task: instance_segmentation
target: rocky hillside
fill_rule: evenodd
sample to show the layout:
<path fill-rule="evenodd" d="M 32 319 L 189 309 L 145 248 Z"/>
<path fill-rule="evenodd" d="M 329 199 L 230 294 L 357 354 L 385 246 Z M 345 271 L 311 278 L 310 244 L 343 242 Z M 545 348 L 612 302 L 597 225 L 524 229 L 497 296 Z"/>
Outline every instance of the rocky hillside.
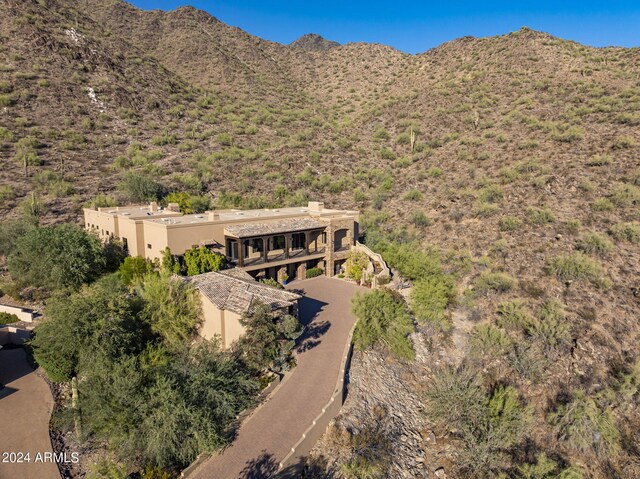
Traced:
<path fill-rule="evenodd" d="M 311 51 L 326 51 L 341 45 L 337 42 L 328 40 L 317 34 L 306 34 L 301 37 L 297 39 L 289 45 L 291 47 Z"/>
<path fill-rule="evenodd" d="M 171 12 L 142 11 L 119 0 L 9 0 L 0 4 L 0 209 L 2 216 L 15 216 L 38 201 L 43 222 L 76 220 L 84 203 L 134 200 L 121 180 L 135 176 L 163 186 L 154 192 L 179 191 L 203 198 L 220 207 L 276 206 L 314 199 L 363 210 L 369 234 L 439 250 L 446 271 L 455 276 L 458 300 L 447 312 L 450 323 L 445 329 L 421 324 L 415 344 L 429 343 L 428 351 L 411 366 L 391 364 L 360 355 L 353 372 L 378 369 L 363 375 L 337 428 L 361 418 L 379 403 L 379 414 L 391 415 L 389 433 L 408 437 L 397 460 L 414 460 L 408 470 L 445 468 L 450 477 L 470 477 L 457 466 L 465 445 L 455 431 L 438 428 L 423 406 L 434 372 L 447 363 L 468 364 L 491 392 L 501 383 L 514 387 L 531 414 L 531 426 L 519 447 L 503 451 L 505 467 L 490 471 L 519 478 L 516 464 L 533 464 L 543 451 L 561 468 L 573 464 L 585 471 L 584 478 L 638 477 L 637 392 L 620 392 L 638 360 L 640 297 L 640 49 L 596 49 L 527 29 L 491 38 L 460 38 L 418 55 L 408 55 L 386 46 L 356 43 L 339 46 L 313 36 L 286 46 L 256 38 L 189 6 Z M 577 446 L 571 442 L 571 428 L 556 418 L 582 394 L 595 399 L 582 408 L 616 425 L 607 454 L 590 442 Z M 366 378 L 409 375 L 409 403 L 391 401 Z M 348 460 L 349 440 L 344 438 L 317 454 Z M 329 465 L 334 474 L 346 474 L 340 462 Z M 587 432 L 600 438 L 604 431 Z"/>

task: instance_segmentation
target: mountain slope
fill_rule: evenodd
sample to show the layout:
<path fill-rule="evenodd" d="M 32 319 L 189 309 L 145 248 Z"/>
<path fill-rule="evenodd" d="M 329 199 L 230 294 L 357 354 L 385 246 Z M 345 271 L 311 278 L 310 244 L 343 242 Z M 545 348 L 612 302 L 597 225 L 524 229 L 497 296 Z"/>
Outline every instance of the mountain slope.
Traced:
<path fill-rule="evenodd" d="M 637 364 L 640 260 L 638 241 L 640 190 L 640 49 L 592 48 L 527 29 L 491 38 L 460 38 L 418 55 L 408 55 L 386 46 L 357 43 L 324 49 L 294 48 L 261 40 L 189 7 L 170 12 L 142 11 L 120 1 L 60 0 L 42 2 L 14 0 L 0 4 L 0 210 L 9 217 L 18 214 L 22 200 L 35 192 L 47 209 L 45 222 L 77 218 L 82 204 L 102 192 L 121 202 L 132 199 L 117 186 L 132 171 L 171 189 L 205 197 L 218 207 L 282 206 L 317 198 L 330 206 L 361 208 L 370 242 L 381 239 L 439 249 L 446 271 L 456 276 L 459 301 L 446 312 L 452 321 L 447 333 L 423 324 L 416 343 L 428 342 L 415 365 L 403 367 L 419 397 L 435 364 L 467 358 L 487 385 L 510 384 L 534 411 L 528 452 L 509 451 L 510 464 L 531 463 L 538 451 L 587 468 L 589 477 L 637 477 L 637 442 L 632 433 L 640 422 L 635 392 L 624 409 L 605 399 L 617 382 Z M 617 456 L 604 458 L 591 448 L 575 450 L 550 418 L 579 391 L 598 398 L 612 413 L 621 435 Z M 503 328 L 502 303 L 517 301 L 530 319 L 550 299 L 563 304 L 562 339 L 545 350 L 531 329 Z M 543 370 L 533 378 L 525 376 L 511 354 L 474 357 L 472 347 L 478 324 L 499 328 L 512 343 L 532 348 L 530 362 Z M 452 466 L 463 447 L 453 433 L 435 444 L 419 442 L 430 467 L 440 460 Z M 339 472 L 345 449 L 333 443 L 323 451 Z M 482 290 L 488 279 L 508 276 L 509 288 Z M 25 178 L 20 158 L 30 148 L 38 155 Z M 405 416 L 420 408 L 388 401 L 383 405 Z M 363 415 L 363 404 L 348 405 L 355 419 Z M 372 401 L 386 402 L 363 380 Z"/>

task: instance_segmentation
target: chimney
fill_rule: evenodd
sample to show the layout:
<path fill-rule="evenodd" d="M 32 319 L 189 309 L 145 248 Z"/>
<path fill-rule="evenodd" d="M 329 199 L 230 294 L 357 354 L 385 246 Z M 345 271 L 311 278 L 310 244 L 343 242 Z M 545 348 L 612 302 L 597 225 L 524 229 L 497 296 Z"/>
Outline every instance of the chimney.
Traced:
<path fill-rule="evenodd" d="M 308 209 L 309 211 L 318 212 L 322 211 L 324 208 L 324 204 L 325 203 L 321 202 L 310 201 L 309 203 L 308 201 Z"/>
<path fill-rule="evenodd" d="M 178 203 L 168 203 L 166 210 L 172 212 L 180 213 L 180 208 Z"/>
<path fill-rule="evenodd" d="M 220 218 L 219 213 L 216 211 L 209 211 L 208 214 L 208 220 L 211 221 L 218 221 Z"/>
<path fill-rule="evenodd" d="M 157 202 L 151 202 L 149 206 L 150 213 L 151 212 L 157 212 L 158 210 L 158 206 Z"/>

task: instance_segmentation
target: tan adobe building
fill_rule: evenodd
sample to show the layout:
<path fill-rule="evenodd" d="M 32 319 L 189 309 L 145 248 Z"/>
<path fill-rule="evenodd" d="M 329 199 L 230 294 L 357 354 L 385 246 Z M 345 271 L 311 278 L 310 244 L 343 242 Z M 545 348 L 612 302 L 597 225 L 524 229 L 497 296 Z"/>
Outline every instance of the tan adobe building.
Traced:
<path fill-rule="evenodd" d="M 198 214 L 181 214 L 177 205 L 171 204 L 164 210 L 155 203 L 146 206 L 104 207 L 93 209 L 84 209 L 85 227 L 95 232 L 103 239 L 114 237 L 122 241 L 131 256 L 140 256 L 151 260 L 161 258 L 163 251 L 168 247 L 174 255 L 181 255 L 189 249 L 203 245 L 226 256 L 230 266 L 240 268 L 255 277 L 269 277 L 281 281 L 285 278 L 304 278 L 308 268 L 321 267 L 329 277 L 338 273 L 359 234 L 359 211 L 327 209 L 322 202 L 309 202 L 307 206 L 274 209 L 238 210 L 219 210 Z"/>
<path fill-rule="evenodd" d="M 271 308 L 274 317 L 289 314 L 297 317 L 298 302 L 300 295 L 255 281 L 251 275 L 239 269 L 231 269 L 218 272 L 212 272 L 185 278 L 182 280 L 191 284 L 198 290 L 202 307 L 203 322 L 200 327 L 199 334 L 204 338 L 210 340 L 217 336 L 220 340 L 222 348 L 227 348 L 237 339 L 244 334 L 245 330 L 240 321 L 243 315 L 253 312 L 260 304 L 264 304 Z"/>

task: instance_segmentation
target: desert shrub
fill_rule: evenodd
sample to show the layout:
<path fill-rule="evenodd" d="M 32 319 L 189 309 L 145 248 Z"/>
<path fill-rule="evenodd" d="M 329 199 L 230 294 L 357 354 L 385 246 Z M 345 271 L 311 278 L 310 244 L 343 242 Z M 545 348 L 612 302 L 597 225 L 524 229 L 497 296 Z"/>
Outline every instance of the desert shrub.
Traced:
<path fill-rule="evenodd" d="M 447 275 L 442 274 L 440 275 L 431 275 L 416 281 L 413 285 L 410 304 L 417 321 L 423 324 L 429 324 L 434 325 L 439 329 L 445 331 L 451 329 L 451 320 L 445 313 L 447 306 L 453 302 L 455 298 L 455 283 L 452 277 Z"/>
<path fill-rule="evenodd" d="M 140 257 L 126 257 L 118 270 L 120 278 L 124 284 L 130 284 L 141 279 L 152 270 L 152 264 L 147 259 Z"/>
<path fill-rule="evenodd" d="M 512 277 L 504 273 L 496 272 L 498 273 L 484 272 L 474 281 L 473 289 L 474 295 L 479 296 L 491 293 L 500 293 L 508 291 L 512 289 L 515 283 Z"/>
<path fill-rule="evenodd" d="M 589 166 L 604 166 L 608 165 L 612 163 L 612 159 L 610 155 L 595 155 L 591 157 L 590 157 L 586 164 Z"/>
<path fill-rule="evenodd" d="M 410 220 L 413 225 L 417 227 L 425 227 L 430 225 L 431 224 L 431 220 L 427 217 L 425 213 L 421 211 L 416 211 L 411 215 Z"/>
<path fill-rule="evenodd" d="M 380 127 L 375 130 L 373 137 L 374 140 L 379 140 L 377 141 L 384 140 L 388 140 L 390 139 L 390 135 L 388 131 L 382 127 Z"/>
<path fill-rule="evenodd" d="M 515 216 L 507 215 L 500 218 L 499 222 L 499 226 L 501 231 L 513 231 L 519 229 L 522 225 L 522 220 Z"/>
<path fill-rule="evenodd" d="M 547 269 L 548 273 L 554 275 L 561 281 L 572 281 L 587 280 L 597 285 L 601 285 L 603 272 L 602 267 L 596 262 L 581 252 L 575 252 L 570 254 L 554 257 L 548 264 Z"/>
<path fill-rule="evenodd" d="M 640 243 L 640 223 L 636 222 L 629 222 L 625 223 L 618 223 L 614 225 L 610 228 L 609 233 L 617 240 L 622 241 L 626 241 L 635 244 Z"/>
<path fill-rule="evenodd" d="M 214 271 L 219 271 L 226 267 L 226 256 L 214 252 L 204 246 L 192 248 L 184 252 L 184 260 L 185 272 L 188 276 L 192 276 Z"/>
<path fill-rule="evenodd" d="M 365 253 L 358 251 L 352 249 L 349 253 L 347 259 L 345 263 L 345 271 L 347 276 L 358 282 L 363 279 L 364 271 L 369 261 Z"/>
<path fill-rule="evenodd" d="M 439 167 L 432 167 L 427 170 L 427 174 L 429 177 L 436 178 L 441 177 L 444 173 L 443 169 Z"/>
<path fill-rule="evenodd" d="M 639 204 L 640 202 L 640 187 L 636 186 L 632 184 L 625 184 L 619 183 L 614 186 L 611 196 L 611 200 L 616 206 L 624 207 Z"/>
<path fill-rule="evenodd" d="M 395 152 L 388 148 L 382 148 L 380 151 L 380 158 L 384 160 L 395 160 L 396 156 Z"/>
<path fill-rule="evenodd" d="M 306 278 L 311 278 L 323 275 L 324 273 L 323 269 L 319 268 L 315 267 L 317 268 L 310 268 L 306 270 Z"/>
<path fill-rule="evenodd" d="M 221 133 L 216 136 L 216 140 L 220 145 L 225 146 L 231 146 L 233 142 L 231 135 L 227 133 Z"/>
<path fill-rule="evenodd" d="M 570 337 L 570 332 L 569 327 L 566 323 L 563 318 L 550 317 L 550 318 L 539 320 L 536 319 L 527 324 L 526 331 L 528 335 L 540 341 L 543 345 L 544 350 L 547 351 L 554 349 L 566 342 Z"/>
<path fill-rule="evenodd" d="M 407 192 L 404 197 L 404 200 L 411 201 L 418 201 L 422 199 L 422 194 L 419 190 L 415 189 L 414 189 Z"/>
<path fill-rule="evenodd" d="M 504 193 L 503 189 L 497 185 L 490 185 L 485 187 L 480 190 L 478 195 L 478 199 L 483 202 L 494 203 L 498 202 L 503 199 Z"/>
<path fill-rule="evenodd" d="M 119 188 L 127 197 L 131 202 L 142 202 L 159 200 L 164 195 L 165 191 L 165 187 L 148 176 L 135 172 L 128 172 L 120 183 Z"/>
<path fill-rule="evenodd" d="M 95 196 L 85 204 L 86 207 L 91 208 L 108 207 L 112 207 L 117 206 L 116 200 L 112 197 L 108 195 L 103 194 L 99 194 Z"/>
<path fill-rule="evenodd" d="M 537 311 L 537 316 L 542 320 L 565 320 L 565 311 L 562 303 L 552 299 L 545 302 L 540 305 Z"/>
<path fill-rule="evenodd" d="M 594 211 L 598 211 L 602 212 L 611 211 L 615 208 L 615 205 L 607 198 L 601 197 L 603 198 L 597 198 L 592 204 L 592 208 Z"/>
<path fill-rule="evenodd" d="M 636 143 L 634 139 L 632 137 L 626 136 L 620 136 L 615 138 L 613 145 L 612 144 L 613 149 L 626 149 L 634 147 Z"/>
<path fill-rule="evenodd" d="M 508 329 L 514 329 L 518 330 L 525 329 L 532 321 L 531 317 L 524 304 L 521 300 L 516 299 L 511 301 L 503 302 L 498 306 L 497 312 L 499 316 L 498 323 L 501 327 Z"/>
<path fill-rule="evenodd" d="M 14 323 L 20 321 L 18 317 L 14 314 L 9 313 L 5 312 L 0 312 L 0 324 L 9 324 Z"/>
<path fill-rule="evenodd" d="M 475 427 L 482 421 L 486 404 L 486 398 L 484 390 L 479 382 L 477 372 L 468 366 L 463 365 L 458 367 L 448 366 L 440 368 L 433 376 L 426 393 L 426 404 L 429 417 L 436 422 L 440 428 L 447 430 L 462 430 Z"/>
<path fill-rule="evenodd" d="M 497 327 L 490 324 L 479 324 L 474 327 L 470 334 L 469 341 L 469 348 L 471 356 L 478 359 L 486 359 L 489 361 L 495 358 L 505 355 L 511 343 L 511 341 L 503 329 Z"/>
<path fill-rule="evenodd" d="M 526 215 L 530 222 L 536 225 L 541 225 L 555 222 L 555 217 L 552 211 L 548 207 L 538 208 L 533 207 L 529 207 L 526 211 Z"/>
<path fill-rule="evenodd" d="M 499 209 L 497 205 L 481 201 L 477 203 L 474 212 L 474 216 L 483 218 L 490 217 L 498 213 Z"/>
<path fill-rule="evenodd" d="M 605 237 L 596 233 L 587 233 L 578 242 L 577 249 L 585 253 L 592 254 L 603 255 L 613 250 L 613 245 L 611 241 Z"/>
<path fill-rule="evenodd" d="M 563 469 L 554 461 L 548 458 L 545 453 L 541 453 L 536 456 L 536 462 L 533 464 L 525 464 L 518 467 L 518 479 L 585 479 L 585 474 L 583 470 L 575 466 L 570 466 Z"/>
<path fill-rule="evenodd" d="M 574 142 L 580 140 L 584 137 L 584 130 L 580 127 L 576 125 L 572 125 L 565 129 L 561 128 L 554 128 L 551 134 L 551 138 L 557 141 L 564 142 Z"/>
<path fill-rule="evenodd" d="M 352 312 L 358 319 L 353 337 L 354 345 L 360 350 L 365 350 L 380 342 L 384 344 L 392 354 L 402 359 L 412 360 L 415 355 L 409 335 L 415 330 L 403 298 L 396 292 L 386 289 L 377 289 L 367 294 L 357 294 L 352 300 Z"/>
<path fill-rule="evenodd" d="M 573 393 L 573 398 L 566 404 L 560 405 L 556 411 L 550 415 L 551 422 L 557 427 L 559 435 L 569 446 L 581 452 L 592 450 L 599 455 L 610 458 L 616 456 L 620 448 L 620 433 L 616 425 L 615 417 L 610 408 L 600 406 L 593 397 L 586 395 L 584 391 L 578 390 Z"/>

